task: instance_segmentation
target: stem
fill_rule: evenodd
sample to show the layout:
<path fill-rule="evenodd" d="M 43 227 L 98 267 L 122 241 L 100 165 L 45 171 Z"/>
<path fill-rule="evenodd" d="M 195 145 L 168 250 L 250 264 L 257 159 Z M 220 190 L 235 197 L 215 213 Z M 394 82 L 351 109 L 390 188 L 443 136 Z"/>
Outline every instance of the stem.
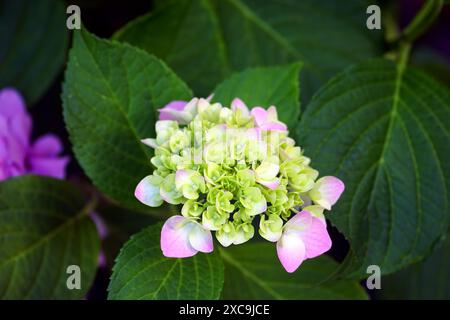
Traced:
<path fill-rule="evenodd" d="M 394 12 L 394 5 L 391 1 L 384 10 L 382 15 L 383 29 L 385 30 L 384 35 L 386 42 L 390 44 L 394 43 L 400 37 L 401 31 L 397 22 L 397 18 Z"/>
<path fill-rule="evenodd" d="M 80 213 L 80 215 L 89 215 L 93 212 L 94 212 L 97 207 L 98 203 L 98 198 L 94 195 L 89 201 L 82 209 Z"/>
<path fill-rule="evenodd" d="M 397 38 L 393 42 L 394 50 L 386 52 L 385 56 L 388 59 L 396 60 L 404 69 L 407 63 L 412 44 L 419 36 L 426 32 L 439 15 L 443 5 L 443 0 L 426 0 L 417 14 L 409 24 Z"/>
<path fill-rule="evenodd" d="M 405 41 L 399 43 L 398 51 L 397 60 L 399 67 L 399 69 L 404 69 L 406 66 L 408 62 L 412 44 L 409 42 Z"/>
<path fill-rule="evenodd" d="M 413 42 L 426 31 L 432 24 L 438 16 L 442 8 L 443 4 L 443 0 L 427 0 L 418 13 L 410 23 L 404 30 L 402 35 L 399 40 L 402 41 Z"/>

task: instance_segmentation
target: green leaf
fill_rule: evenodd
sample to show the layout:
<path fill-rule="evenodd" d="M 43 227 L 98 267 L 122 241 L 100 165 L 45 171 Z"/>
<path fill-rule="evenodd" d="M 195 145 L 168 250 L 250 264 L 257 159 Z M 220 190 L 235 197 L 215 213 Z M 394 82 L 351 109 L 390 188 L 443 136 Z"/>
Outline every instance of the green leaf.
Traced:
<path fill-rule="evenodd" d="M 36 102 L 52 83 L 59 72 L 65 60 L 68 38 L 68 30 L 66 26 L 64 5 L 62 1 L 48 0 L 39 1 L 39 6 L 27 0 L 18 0 L 14 1 L 0 1 L 0 88 L 10 86 L 17 88 L 24 96 L 29 104 Z"/>
<path fill-rule="evenodd" d="M 450 124 L 450 94 L 449 90 L 421 72 L 382 60 L 375 60 L 352 67 L 333 79 L 314 97 L 302 119 L 298 132 L 298 140 L 305 148 L 305 154 L 312 158 L 312 165 L 320 170 L 321 175 L 336 175 L 345 182 L 346 190 L 329 217 L 350 242 L 354 254 L 349 261 L 347 271 L 353 276 L 367 276 L 366 267 L 373 264 L 379 265 L 383 274 L 388 274 L 419 260 L 428 254 L 438 239 L 447 229 L 449 220 L 450 160 L 449 128 Z"/>
<path fill-rule="evenodd" d="M 109 288 L 108 299 L 118 300 L 139 299 L 153 299 L 157 300 L 168 299 L 218 299 L 223 286 L 223 264 L 219 255 L 215 253 L 207 254 L 199 253 L 193 257 L 181 259 L 163 257 L 160 247 L 160 232 L 163 225 L 160 223 L 149 227 L 136 234 L 125 244 L 116 260 Z"/>
<path fill-rule="evenodd" d="M 102 241 L 103 245 L 103 251 L 106 257 L 107 264 L 111 267 L 121 248 L 131 235 L 159 221 L 163 218 L 167 218 L 172 215 L 180 213 L 179 212 L 176 206 L 165 204 L 157 208 L 149 208 L 148 210 L 142 211 L 131 210 L 123 207 L 108 203 L 100 205 L 95 211 L 101 216 L 107 227 L 108 232 L 106 236 Z"/>
<path fill-rule="evenodd" d="M 305 61 L 302 85 L 302 99 L 306 102 L 319 86 L 337 72 L 349 65 L 380 54 L 382 32 L 365 28 L 365 11 L 370 2 L 357 0 L 347 1 L 344 7 L 340 1 L 332 0 L 317 1 L 311 0 L 298 1 L 293 0 L 172 0 L 161 1 L 156 10 L 130 23 L 115 35 L 116 39 L 138 46 L 164 59 L 194 90 L 197 95 L 209 95 L 216 84 L 230 72 L 254 66 L 276 65 L 299 61 Z"/>
<path fill-rule="evenodd" d="M 406 299 L 410 300 L 425 299 L 432 300 L 443 299 L 450 300 L 450 237 L 447 236 L 447 239 L 440 245 L 438 249 L 423 262 L 413 265 L 404 270 L 382 278 L 380 294 L 379 297 L 383 299 Z"/>
<path fill-rule="evenodd" d="M 159 218 L 171 213 L 165 205 L 157 208 L 150 208 L 150 210 L 142 212 L 132 210 L 111 204 L 105 204 L 100 206 L 96 211 L 103 219 L 108 227 L 108 230 L 128 236 L 133 234 L 148 226 L 157 222 Z M 163 208 L 168 211 L 158 212 Z"/>
<path fill-rule="evenodd" d="M 450 61 L 441 53 L 434 49 L 425 46 L 419 47 L 415 47 L 410 60 L 412 65 L 417 68 L 423 71 L 432 76 L 436 79 L 450 88 Z"/>
<path fill-rule="evenodd" d="M 239 73 L 235 74 L 217 86 L 214 92 L 214 96 L 213 100 L 229 106 L 232 100 L 236 97 L 241 98 L 249 107 L 256 106 L 261 106 L 267 108 L 273 105 L 277 107 L 279 118 L 286 123 L 293 129 L 297 124 L 300 112 L 299 95 L 300 97 L 299 75 L 301 64 L 298 63 L 285 66 L 249 69 Z"/>
<path fill-rule="evenodd" d="M 195 89 L 196 93 L 207 96 L 214 85 L 222 80 L 229 72 L 228 63 L 220 34 L 218 23 L 213 7 L 209 1 L 192 0 L 187 1 L 164 1 L 164 5 L 159 7 L 149 14 L 134 20 L 114 35 L 115 39 L 135 45 L 163 59 L 188 83 Z"/>
<path fill-rule="evenodd" d="M 338 266 L 330 257 L 324 256 L 305 261 L 295 273 L 288 273 L 284 270 L 277 258 L 275 244 L 263 243 L 249 243 L 245 245 L 222 249 L 221 254 L 225 264 L 225 280 L 223 298 L 228 299 L 253 299 L 257 300 L 274 299 L 368 299 L 362 287 L 355 281 L 344 280 L 334 281 L 326 281 L 335 271 Z"/>
<path fill-rule="evenodd" d="M 173 100 L 185 100 L 191 98 L 191 93 L 184 83 L 160 61 L 143 51 L 127 45 L 100 39 L 83 30 L 74 32 L 73 47 L 70 52 L 69 62 L 66 72 L 63 92 L 64 116 L 76 156 L 86 173 L 103 192 L 127 207 L 136 208 L 144 208 L 133 196 L 134 190 L 139 181 L 153 171 L 149 161 L 150 149 L 141 143 L 140 139 L 154 136 L 154 124 L 156 120 L 156 109 Z"/>
<path fill-rule="evenodd" d="M 100 243 L 95 225 L 88 215 L 92 209 L 91 204 L 86 205 L 84 196 L 73 184 L 64 181 L 41 177 L 31 176 L 24 176 L 0 183 L 0 252 L 0 298 L 5 299 L 79 299 L 83 297 L 90 287 L 96 272 Z M 69 265 L 76 265 L 80 267 L 81 273 L 81 290 L 69 290 L 65 283 L 70 275 L 66 272 Z"/>

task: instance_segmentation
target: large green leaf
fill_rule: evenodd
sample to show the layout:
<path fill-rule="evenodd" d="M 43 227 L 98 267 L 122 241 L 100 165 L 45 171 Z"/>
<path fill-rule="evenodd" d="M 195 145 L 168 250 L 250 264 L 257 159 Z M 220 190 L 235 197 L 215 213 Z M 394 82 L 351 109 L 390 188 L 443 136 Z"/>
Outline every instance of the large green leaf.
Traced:
<path fill-rule="evenodd" d="M 346 1 L 344 6 L 340 1 L 330 0 L 315 1 L 279 0 L 165 0 L 152 12 L 130 23 L 115 35 L 116 39 L 138 46 L 164 59 L 191 86 L 197 95 L 208 95 L 218 81 L 234 70 L 240 70 L 250 66 L 272 65 L 300 61 L 305 61 L 302 86 L 302 100 L 306 102 L 319 86 L 336 72 L 349 65 L 377 55 L 380 47 L 381 32 L 366 29 L 365 25 L 367 2 L 358 0 Z"/>
<path fill-rule="evenodd" d="M 434 49 L 425 46 L 419 47 L 415 48 L 413 52 L 410 60 L 412 65 L 417 68 L 422 70 L 450 88 L 450 61 L 441 53 Z"/>
<path fill-rule="evenodd" d="M 100 242 L 95 225 L 88 215 L 92 207 L 86 204 L 84 196 L 78 191 L 76 186 L 64 181 L 41 177 L 25 176 L 0 183 L 0 298 L 5 299 L 73 299 L 82 298 L 90 287 L 95 275 L 97 265 Z M 69 290 L 66 284 L 67 279 L 70 275 L 65 272 L 70 265 L 76 265 L 80 267 L 81 273 L 81 290 L 75 289 Z"/>
<path fill-rule="evenodd" d="M 440 245 L 438 249 L 423 262 L 413 265 L 401 271 L 382 278 L 381 286 L 382 290 L 379 291 L 379 298 L 386 299 L 446 299 L 450 299 L 450 237 L 447 236 L 447 239 Z"/>
<path fill-rule="evenodd" d="M 223 285 L 223 264 L 220 257 L 217 253 L 205 254 L 199 253 L 193 257 L 183 259 L 167 258 L 163 256 L 160 247 L 160 231 L 163 225 L 160 223 L 149 227 L 136 234 L 125 244 L 116 260 L 109 288 L 109 299 L 154 299 L 158 300 L 167 299 L 218 299 Z"/>
<path fill-rule="evenodd" d="M 74 33 L 73 47 L 70 52 L 69 62 L 65 77 L 63 95 L 65 120 L 77 158 L 87 174 L 104 193 L 128 207 L 143 207 L 134 199 L 133 192 L 139 180 L 152 172 L 149 156 L 150 149 L 141 143 L 140 139 L 154 136 L 154 124 L 156 120 L 156 109 L 173 100 L 190 99 L 191 93 L 185 84 L 160 61 L 143 51 L 130 46 L 100 39 L 83 30 Z"/>
<path fill-rule="evenodd" d="M 125 41 L 140 47 L 157 56 L 162 58 L 188 83 L 194 86 L 195 92 L 207 96 L 216 83 L 220 82 L 229 72 L 228 62 L 225 53 L 216 16 L 210 1 L 188 0 L 190 1 L 164 1 L 164 5 L 147 15 L 133 21 L 115 34 L 114 38 Z"/>
<path fill-rule="evenodd" d="M 51 84 L 64 63 L 68 41 L 68 31 L 65 20 L 66 19 L 63 1 L 49 0 L 39 1 L 39 5 L 28 0 L 16 0 L 14 1 L 0 1 L 0 88 L 7 86 L 17 87 L 29 103 L 36 101 L 46 90 Z"/>
<path fill-rule="evenodd" d="M 378 264 L 385 275 L 419 260 L 428 254 L 437 240 L 447 229 L 449 217 L 450 163 L 449 129 L 450 125 L 450 91 L 421 72 L 382 60 L 374 60 L 351 68 L 333 79 L 314 97 L 302 119 L 298 132 L 298 140 L 305 148 L 305 153 L 312 158 L 312 165 L 318 168 L 322 175 L 334 174 L 345 182 L 346 190 L 329 217 L 350 242 L 353 254 L 347 265 L 354 275 L 366 275 L 367 265 Z"/>
<path fill-rule="evenodd" d="M 301 64 L 297 63 L 291 65 L 275 67 L 265 67 L 250 69 L 235 74 L 217 86 L 214 92 L 214 100 L 228 106 L 235 97 L 240 97 L 249 107 L 256 106 L 261 106 L 267 108 L 273 105 L 277 107 L 278 111 L 278 115 L 281 120 L 288 124 L 290 128 L 295 128 L 299 118 L 300 110 L 299 95 L 300 97 L 299 75 Z"/>
<path fill-rule="evenodd" d="M 337 270 L 338 264 L 329 257 L 325 256 L 305 261 L 295 273 L 287 273 L 283 268 L 277 258 L 275 245 L 267 243 L 253 243 L 220 250 L 225 264 L 225 282 L 223 295 L 224 299 L 255 299 L 259 300 L 268 299 L 367 299 L 363 288 L 355 281 L 346 280 L 332 281 L 326 281 Z"/>

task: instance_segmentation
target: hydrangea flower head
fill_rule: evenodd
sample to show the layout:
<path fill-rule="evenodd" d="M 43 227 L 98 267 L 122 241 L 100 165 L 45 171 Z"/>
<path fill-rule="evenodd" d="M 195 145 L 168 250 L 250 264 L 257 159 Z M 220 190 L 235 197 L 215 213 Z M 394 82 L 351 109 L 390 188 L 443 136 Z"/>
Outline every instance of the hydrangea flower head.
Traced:
<path fill-rule="evenodd" d="M 256 106 L 250 110 L 242 100 L 235 98 L 229 107 L 203 99 L 194 98 L 190 101 L 173 101 L 160 110 L 160 117 L 156 124 L 156 137 L 141 141 L 155 150 L 151 162 L 155 168 L 154 172 L 140 181 L 135 191 L 136 199 L 149 206 L 158 207 L 164 202 L 181 206 L 180 215 L 173 216 L 166 221 L 161 231 L 161 250 L 166 257 L 190 257 L 199 252 L 209 253 L 213 251 L 213 233 L 221 246 L 240 245 L 254 237 L 256 228 L 261 237 L 276 244 L 278 256 L 287 272 L 294 272 L 304 260 L 316 257 L 328 251 L 331 245 L 323 212 L 332 208 L 344 190 L 344 184 L 338 178 L 329 176 L 318 179 L 319 173 L 310 166 L 310 159 L 304 156 L 302 151 L 288 135 L 288 126 L 278 119 L 276 106 L 266 109 Z"/>
<path fill-rule="evenodd" d="M 17 91 L 11 88 L 0 89 L 0 181 L 16 176 L 27 174 L 33 174 L 49 176 L 62 179 L 65 177 L 65 170 L 69 161 L 69 157 L 60 157 L 63 147 L 61 141 L 55 135 L 49 134 L 43 136 L 39 138 L 33 143 L 30 142 L 32 127 L 32 122 L 31 118 L 27 112 L 23 99 Z"/>

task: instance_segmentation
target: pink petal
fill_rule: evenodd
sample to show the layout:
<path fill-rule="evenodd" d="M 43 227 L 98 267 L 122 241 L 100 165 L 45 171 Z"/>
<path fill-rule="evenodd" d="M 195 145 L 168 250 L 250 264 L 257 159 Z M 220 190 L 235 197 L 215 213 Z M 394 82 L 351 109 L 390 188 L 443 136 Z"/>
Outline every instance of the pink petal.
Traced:
<path fill-rule="evenodd" d="M 326 221 L 325 217 L 323 213 L 324 209 L 322 206 L 318 205 L 306 205 L 308 206 L 304 206 L 303 209 L 304 211 L 308 211 L 312 216 L 313 217 L 318 218 L 326 227 Z"/>
<path fill-rule="evenodd" d="M 177 122 L 180 124 L 186 124 L 190 122 L 191 116 L 188 112 L 183 111 L 169 110 L 158 110 L 160 113 L 159 120 L 172 120 Z"/>
<path fill-rule="evenodd" d="M 258 180 L 257 182 L 262 185 L 266 186 L 268 188 L 273 190 L 278 188 L 279 184 L 280 184 L 280 180 L 277 178 L 271 181 L 266 181 Z"/>
<path fill-rule="evenodd" d="M 252 209 L 255 215 L 260 214 L 266 211 L 267 211 L 267 203 L 265 199 L 257 203 L 256 203 Z"/>
<path fill-rule="evenodd" d="M 160 244 L 163 255 L 167 257 L 179 258 L 190 257 L 196 254 L 198 251 L 190 245 L 189 236 L 190 232 L 193 226 L 193 222 L 186 218 L 182 216 L 173 216 L 167 220 L 163 226 L 161 233 Z"/>
<path fill-rule="evenodd" d="M 256 142 L 261 142 L 262 140 L 262 131 L 260 128 L 256 127 L 252 128 L 250 128 L 246 130 L 247 135 L 250 140 L 254 140 Z"/>
<path fill-rule="evenodd" d="M 25 103 L 22 97 L 18 91 L 12 88 L 6 88 L 0 91 L 0 114 L 7 118 L 11 118 L 15 116 L 20 115 L 27 114 Z"/>
<path fill-rule="evenodd" d="M 278 119 L 277 110 L 275 106 L 272 106 L 267 109 L 267 120 L 270 122 L 274 121 L 278 121 Z"/>
<path fill-rule="evenodd" d="M 247 116 L 250 114 L 249 110 L 245 103 L 240 99 L 239 98 L 235 98 L 231 103 L 231 109 L 234 111 L 238 110 L 237 109 L 241 110 L 242 114 L 242 115 Z"/>
<path fill-rule="evenodd" d="M 189 102 L 183 101 L 172 101 L 163 108 L 158 110 L 160 114 L 159 116 L 159 120 L 176 120 L 174 121 L 184 120 L 185 115 L 183 111 L 188 103 Z"/>
<path fill-rule="evenodd" d="M 255 122 L 256 125 L 260 127 L 261 126 L 266 122 L 267 116 L 267 112 L 264 108 L 260 107 L 255 107 L 251 109 L 251 114 L 254 118 Z"/>
<path fill-rule="evenodd" d="M 260 128 L 263 130 L 270 131 L 285 131 L 287 130 L 287 126 L 284 124 L 280 122 L 268 122 L 261 125 L 260 124 Z"/>
<path fill-rule="evenodd" d="M 202 227 L 199 223 L 191 222 L 195 224 L 192 229 L 189 235 L 189 241 L 192 247 L 200 252 L 209 253 L 213 251 L 213 241 L 211 232 Z"/>
<path fill-rule="evenodd" d="M 272 106 L 267 110 L 261 107 L 254 107 L 251 111 L 252 116 L 253 116 L 255 121 L 255 125 L 256 125 L 263 130 L 268 131 L 274 131 L 272 130 L 281 131 L 287 131 L 287 126 L 283 123 L 278 121 L 276 108 Z"/>
<path fill-rule="evenodd" d="M 306 251 L 305 246 L 300 236 L 294 233 L 289 233 L 287 234 L 283 234 L 281 238 L 277 241 L 277 253 L 280 261 L 283 266 L 287 272 L 291 273 L 295 271 L 301 264 L 305 260 L 306 256 Z"/>
<path fill-rule="evenodd" d="M 198 111 L 199 110 L 206 110 L 210 105 L 209 101 L 208 100 L 203 98 L 199 98 L 197 104 Z"/>
<path fill-rule="evenodd" d="M 184 185 L 189 183 L 189 179 L 191 175 L 191 170 L 187 171 L 189 170 L 178 169 L 175 174 L 175 183 L 177 188 L 181 188 Z"/>
<path fill-rule="evenodd" d="M 345 188 L 344 183 L 339 179 L 333 176 L 326 176 L 319 179 L 316 183 L 319 185 L 318 190 L 320 194 L 320 199 L 313 200 L 324 207 L 325 209 L 330 210 L 331 208 L 337 201 L 339 199 Z"/>
<path fill-rule="evenodd" d="M 140 181 L 135 190 L 134 196 L 142 203 L 149 206 L 153 207 L 157 207 L 162 204 L 162 200 L 160 194 L 160 188 L 152 182 L 152 179 L 155 179 L 155 177 L 147 176 Z"/>
<path fill-rule="evenodd" d="M 285 231 L 301 233 L 302 232 L 309 229 L 312 223 L 312 216 L 309 212 L 305 211 L 301 211 L 303 212 L 298 213 L 291 218 L 285 225 L 285 228 L 284 226 Z"/>
<path fill-rule="evenodd" d="M 141 142 L 142 143 L 150 147 L 155 149 L 156 147 L 157 149 L 158 145 L 156 142 L 156 139 L 150 138 L 146 138 L 148 139 L 142 139 Z"/>
<path fill-rule="evenodd" d="M 161 110 L 170 109 L 174 110 L 181 111 L 184 109 L 188 102 L 187 101 L 183 101 L 175 100 L 177 101 L 173 101 L 166 105 L 164 108 L 160 109 Z"/>
<path fill-rule="evenodd" d="M 66 167 L 69 162 L 70 158 L 68 157 L 58 157 L 60 158 L 52 157 L 32 157 L 28 159 L 30 167 L 30 173 L 39 175 L 48 176 L 60 179 L 64 179 L 66 175 Z"/>
<path fill-rule="evenodd" d="M 214 96 L 214 93 L 212 93 L 205 99 L 209 102 L 211 102 Z"/>
<path fill-rule="evenodd" d="M 55 156 L 59 154 L 63 151 L 63 147 L 61 142 L 59 138 L 52 134 L 47 134 L 37 139 L 31 148 L 30 154 L 38 156 Z"/>
<path fill-rule="evenodd" d="M 312 222 L 310 226 L 306 231 L 302 233 L 301 237 L 305 245 L 306 249 L 306 258 L 313 258 L 318 256 L 328 251 L 332 247 L 332 242 L 327 231 L 326 225 L 318 218 L 312 216 Z"/>
<path fill-rule="evenodd" d="M 176 183 L 180 185 L 180 186 L 188 182 L 189 176 L 189 174 L 187 170 L 179 169 L 175 172 L 175 179 Z"/>

